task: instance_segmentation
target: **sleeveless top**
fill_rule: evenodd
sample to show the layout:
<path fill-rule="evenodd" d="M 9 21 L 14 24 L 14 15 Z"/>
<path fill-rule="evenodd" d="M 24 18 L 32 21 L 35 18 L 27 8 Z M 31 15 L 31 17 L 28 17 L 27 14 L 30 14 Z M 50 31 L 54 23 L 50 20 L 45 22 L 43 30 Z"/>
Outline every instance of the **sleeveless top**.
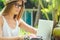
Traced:
<path fill-rule="evenodd" d="M 19 31 L 18 22 L 19 21 L 16 21 L 16 25 L 15 29 L 11 29 L 8 24 L 5 18 L 3 17 L 5 16 L 2 16 L 3 20 L 4 21 L 2 31 L 3 29 L 3 37 L 7 37 L 18 36 Z"/>

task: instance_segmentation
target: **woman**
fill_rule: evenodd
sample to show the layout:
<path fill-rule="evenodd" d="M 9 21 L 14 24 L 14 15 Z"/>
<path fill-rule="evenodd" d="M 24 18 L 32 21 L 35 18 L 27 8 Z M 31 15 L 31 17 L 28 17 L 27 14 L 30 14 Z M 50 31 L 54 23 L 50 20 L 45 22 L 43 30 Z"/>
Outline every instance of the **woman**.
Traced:
<path fill-rule="evenodd" d="M 36 29 L 30 26 L 24 22 L 21 18 L 23 10 L 24 1 L 22 0 L 9 0 L 5 3 L 6 5 L 6 7 L 2 14 L 2 16 L 0 16 L 0 40 L 23 40 L 23 38 L 22 37 L 18 37 L 18 34 L 19 28 L 23 28 L 25 30 L 30 32 L 34 34 L 36 34 Z"/>

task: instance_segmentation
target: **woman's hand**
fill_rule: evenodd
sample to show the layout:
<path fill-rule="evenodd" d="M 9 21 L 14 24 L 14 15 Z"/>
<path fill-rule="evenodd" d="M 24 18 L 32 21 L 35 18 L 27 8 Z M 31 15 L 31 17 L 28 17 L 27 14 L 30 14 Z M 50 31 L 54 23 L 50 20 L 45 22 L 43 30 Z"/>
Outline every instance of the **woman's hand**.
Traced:
<path fill-rule="evenodd" d="M 32 38 L 37 38 L 37 36 L 33 34 L 29 34 L 31 35 L 25 35 L 24 40 L 30 40 Z"/>
<path fill-rule="evenodd" d="M 17 40 L 24 40 L 24 36 L 19 36 L 19 39 Z"/>
<path fill-rule="evenodd" d="M 36 38 L 38 37 L 34 34 L 28 34 L 30 35 L 19 36 L 19 40 L 23 40 L 32 38 Z"/>
<path fill-rule="evenodd" d="M 35 38 L 38 37 L 34 34 L 27 35 L 31 38 Z"/>

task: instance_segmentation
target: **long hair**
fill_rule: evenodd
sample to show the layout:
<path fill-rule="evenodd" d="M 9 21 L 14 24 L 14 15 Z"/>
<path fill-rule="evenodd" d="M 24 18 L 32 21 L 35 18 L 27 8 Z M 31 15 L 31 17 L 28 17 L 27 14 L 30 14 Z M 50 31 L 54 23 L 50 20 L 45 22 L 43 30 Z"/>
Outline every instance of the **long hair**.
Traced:
<path fill-rule="evenodd" d="M 20 10 L 18 15 L 17 16 L 17 20 L 18 20 L 22 17 L 24 8 L 24 2 L 22 0 L 22 5 L 21 10 Z"/>
<path fill-rule="evenodd" d="M 3 16 L 8 15 L 8 13 L 10 10 L 12 6 L 15 2 L 18 2 L 16 1 L 12 2 L 11 2 L 7 4 L 5 9 L 2 14 Z M 23 13 L 23 11 L 24 7 L 22 6 L 20 11 L 19 11 L 18 15 L 14 16 L 14 19 L 15 17 L 18 21 L 20 19 Z M 22 5 L 24 5 L 24 2 L 22 0 Z"/>

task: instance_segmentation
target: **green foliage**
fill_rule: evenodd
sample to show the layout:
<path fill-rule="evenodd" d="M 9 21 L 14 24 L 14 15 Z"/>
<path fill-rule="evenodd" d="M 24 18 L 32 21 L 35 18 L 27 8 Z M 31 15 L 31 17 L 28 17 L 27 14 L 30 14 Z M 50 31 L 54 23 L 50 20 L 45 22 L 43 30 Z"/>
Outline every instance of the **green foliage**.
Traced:
<path fill-rule="evenodd" d="M 0 2 L 3 2 L 4 4 L 5 0 L 0 0 Z"/>
<path fill-rule="evenodd" d="M 39 0 L 29 0 L 32 2 L 36 4 L 36 2 L 37 4 Z"/>
<path fill-rule="evenodd" d="M 46 9 L 43 4 L 42 4 L 43 5 L 43 7 L 41 6 L 42 8 L 41 11 L 42 11 L 42 13 L 45 13 L 46 14 L 46 13 L 51 13 L 54 12 L 56 14 L 60 15 L 60 14 L 57 13 L 60 13 L 59 11 L 60 11 L 60 0 L 52 0 L 52 1 L 50 1 L 51 2 L 51 4 L 48 3 L 48 5 Z M 47 15 L 46 17 L 48 17 Z M 41 0 L 42 1 L 42 0 Z M 43 3 L 43 2 L 42 3 Z M 41 5 L 41 4 L 40 4 Z"/>
<path fill-rule="evenodd" d="M 30 0 L 31 2 L 32 3 L 36 5 L 37 6 L 39 2 L 39 0 Z"/>
<path fill-rule="evenodd" d="M 23 29 L 20 29 L 19 32 L 19 36 L 29 35 L 30 33 L 31 32 L 27 32 Z"/>
<path fill-rule="evenodd" d="M 2 0 L 0 0 L 0 12 L 4 6 L 4 4 Z"/>
<path fill-rule="evenodd" d="M 5 2 L 5 0 L 0 0 L 0 1 Z"/>

